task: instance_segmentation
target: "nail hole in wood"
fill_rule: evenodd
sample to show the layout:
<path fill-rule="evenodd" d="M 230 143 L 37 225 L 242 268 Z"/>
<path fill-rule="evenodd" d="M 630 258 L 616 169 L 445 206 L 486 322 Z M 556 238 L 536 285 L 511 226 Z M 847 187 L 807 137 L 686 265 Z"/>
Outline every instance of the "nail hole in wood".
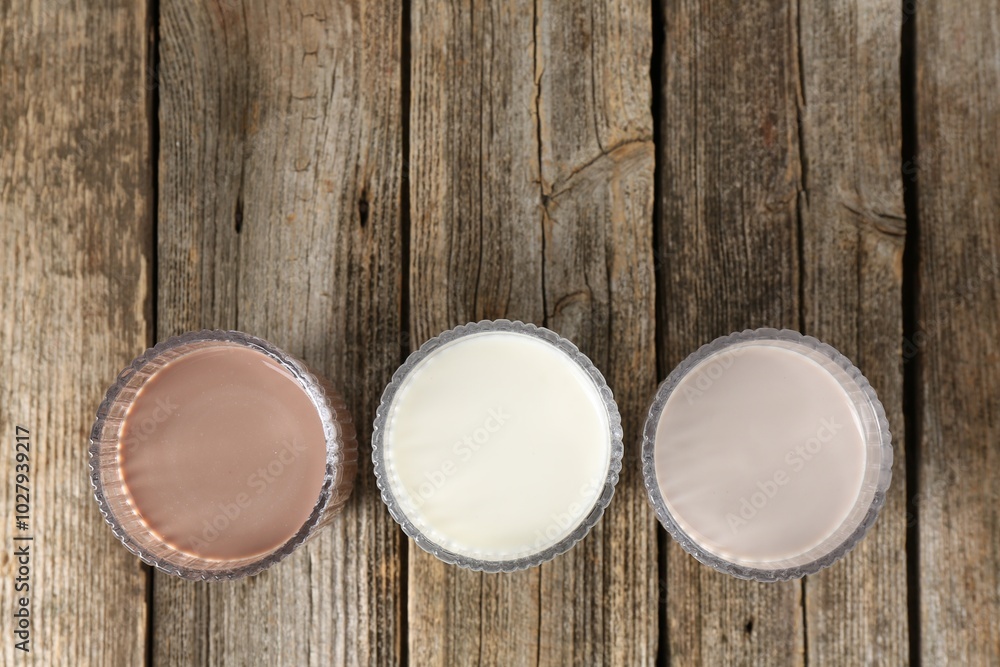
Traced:
<path fill-rule="evenodd" d="M 241 197 L 237 199 L 234 216 L 234 225 L 235 231 L 238 235 L 242 232 L 243 224 L 243 202 Z"/>
<path fill-rule="evenodd" d="M 366 193 L 362 191 L 358 204 L 359 217 L 361 226 L 365 227 L 367 223 L 369 214 L 369 204 L 367 200 Z"/>

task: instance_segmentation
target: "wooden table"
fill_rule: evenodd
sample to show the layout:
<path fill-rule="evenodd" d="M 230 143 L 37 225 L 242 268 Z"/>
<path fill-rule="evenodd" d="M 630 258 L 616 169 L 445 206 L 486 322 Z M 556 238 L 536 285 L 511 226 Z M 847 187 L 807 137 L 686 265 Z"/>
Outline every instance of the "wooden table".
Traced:
<path fill-rule="evenodd" d="M 0 602 L 3 664 L 131 665 L 528 664 L 998 664 L 1000 652 L 1000 7 L 995 0 L 904 2 L 897 0 L 616 2 L 250 1 L 12 0 L 0 5 L 0 425 L 4 439 Z M 605 373 L 622 408 L 627 446 L 625 469 L 610 510 L 584 543 L 549 564 L 513 575 L 483 575 L 443 565 L 408 543 L 379 500 L 368 457 L 349 507 L 329 530 L 278 567 L 250 580 L 210 586 L 151 572 L 114 540 L 92 501 L 87 475 L 87 440 L 95 409 L 117 370 L 158 338 L 201 327 L 236 328 L 267 338 L 329 374 L 348 395 L 367 458 L 374 408 L 391 374 L 409 351 L 444 328 L 500 316 L 543 324 L 575 340 Z M 791 327 L 822 338 L 852 357 L 877 387 L 893 427 L 896 460 L 889 500 L 871 535 L 843 563 L 802 581 L 765 585 L 728 578 L 692 560 L 659 529 L 642 488 L 637 441 L 655 384 L 686 354 L 718 335 L 757 326 Z M 13 647 L 16 426 L 31 432 L 32 653 Z"/>

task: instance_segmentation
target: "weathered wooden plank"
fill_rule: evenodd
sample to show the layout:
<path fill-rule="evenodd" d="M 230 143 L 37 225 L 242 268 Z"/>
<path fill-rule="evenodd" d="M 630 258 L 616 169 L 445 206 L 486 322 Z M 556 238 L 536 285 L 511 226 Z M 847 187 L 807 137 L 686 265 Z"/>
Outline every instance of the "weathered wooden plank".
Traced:
<path fill-rule="evenodd" d="M 411 54 L 410 187 L 411 207 L 410 300 L 413 347 L 443 330 L 468 321 L 501 316 L 535 322 L 543 322 L 542 237 L 534 80 L 533 11 L 527 4 L 473 7 L 431 2 L 415 2 L 412 8 Z M 409 657 L 414 664 L 528 664 L 536 660 L 539 630 L 539 570 L 503 575 L 481 575 L 446 565 L 409 544 Z"/>
<path fill-rule="evenodd" d="M 781 0 L 759 3 L 713 2 L 668 2 L 663 10 L 666 27 L 662 71 L 660 134 L 660 281 L 660 374 L 663 378 L 679 361 L 702 344 L 718 336 L 749 327 L 768 326 L 798 328 L 800 321 L 797 197 L 802 187 L 797 115 L 799 79 L 796 8 Z M 666 552 L 666 601 L 668 654 L 677 664 L 803 664 L 804 632 L 800 582 L 761 584 L 738 580 L 704 567 L 669 540 Z"/>
<path fill-rule="evenodd" d="M 918 473 L 920 652 L 924 664 L 995 664 L 1000 653 L 1000 513 L 1000 482 L 995 472 L 1000 468 L 1000 303 L 1000 91 L 1000 6 L 989 0 L 978 0 L 957 5 L 920 4 L 915 15 L 917 156 L 907 171 L 917 191 L 919 298 L 912 341 L 918 349 Z"/>
<path fill-rule="evenodd" d="M 899 74 L 901 5 L 893 0 L 874 2 L 842 1 L 800 3 L 802 83 L 800 115 L 804 157 L 804 190 L 801 203 L 804 287 L 804 331 L 832 344 L 858 364 L 878 392 L 892 427 L 895 454 L 892 485 L 878 521 L 864 541 L 840 563 L 804 581 L 808 664 L 903 665 L 909 660 L 905 548 L 906 516 L 902 359 L 902 261 L 905 221 L 899 165 L 901 144 Z"/>
<path fill-rule="evenodd" d="M 402 254 L 401 8 L 399 3 L 308 3 L 228 2 L 206 5 L 170 1 L 162 3 L 159 205 L 159 337 L 201 327 L 235 327 L 266 338 L 318 368 L 342 388 L 357 424 L 361 449 L 358 483 L 344 513 L 307 546 L 276 567 L 248 581 L 202 586 L 160 575 L 154 578 L 154 660 L 166 664 L 391 664 L 400 662 L 402 627 L 400 537 L 377 495 L 370 466 L 370 427 L 379 396 L 401 358 Z"/>
<path fill-rule="evenodd" d="M 561 558 L 532 570 L 511 575 L 482 575 L 443 565 L 418 549 L 411 549 L 409 582 L 410 658 L 416 664 L 650 664 L 656 652 L 655 530 L 642 488 L 634 439 L 654 383 L 652 233 L 652 128 L 648 71 L 651 43 L 648 7 L 630 1 L 599 8 L 526 2 L 457 7 L 419 1 L 413 8 L 411 148 L 411 314 L 415 345 L 444 329 L 479 318 L 517 318 L 545 324 L 574 339 L 606 373 L 623 411 L 627 440 L 626 469 L 610 511 L 588 539 Z"/>
<path fill-rule="evenodd" d="M 656 380 L 655 325 L 655 280 L 652 251 L 654 177 L 654 154 L 649 69 L 652 47 L 651 13 L 647 3 L 631 1 L 608 3 L 538 3 L 536 75 L 540 81 L 537 100 L 541 146 L 542 219 L 545 232 L 544 278 L 547 325 L 574 340 L 605 373 L 622 413 L 626 449 L 620 481 L 608 513 L 589 537 L 565 556 L 542 566 L 540 588 L 542 602 L 540 663 L 556 665 L 651 665 L 657 656 L 658 611 L 656 520 L 646 496 L 641 474 L 639 436 Z"/>
<path fill-rule="evenodd" d="M 0 503 L 5 547 L 0 558 L 0 606 L 3 610 L 1 660 L 2 664 L 79 665 L 142 664 L 146 638 L 146 568 L 114 538 L 97 509 L 89 483 L 87 442 L 97 407 L 116 373 L 150 342 L 152 229 L 147 62 L 147 18 L 144 3 L 63 3 L 57 8 L 16 0 L 0 6 L 0 232 L 0 429 L 4 442 Z M 33 535 L 31 568 L 32 641 L 28 655 L 14 649 L 13 620 L 16 599 L 26 594 L 13 589 L 17 567 L 10 537 Z M 24 532 L 14 529 L 14 441 L 18 424 L 30 430 L 30 528 Z"/>

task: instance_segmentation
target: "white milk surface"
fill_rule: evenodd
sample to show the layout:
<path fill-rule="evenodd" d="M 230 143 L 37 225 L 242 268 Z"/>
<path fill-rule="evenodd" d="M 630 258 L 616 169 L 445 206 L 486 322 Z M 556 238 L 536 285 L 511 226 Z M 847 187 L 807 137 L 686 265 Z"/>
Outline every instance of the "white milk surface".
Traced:
<path fill-rule="evenodd" d="M 827 368 L 795 349 L 761 341 L 734 346 L 702 361 L 683 378 L 668 400 L 658 423 L 655 447 L 655 467 L 660 490 L 673 517 L 689 536 L 711 553 L 737 563 L 766 568 L 769 563 L 799 556 L 823 543 L 844 525 L 859 499 L 866 466 L 866 449 L 861 420 L 848 393 Z"/>
<path fill-rule="evenodd" d="M 593 508 L 602 491 L 609 469 L 611 440 L 607 410 L 592 378 L 564 352 L 539 338 L 513 332 L 484 332 L 460 338 L 434 351 L 410 372 L 391 403 L 383 442 L 387 476 L 393 492 L 410 521 L 433 542 L 459 555 L 483 560 L 502 561 L 535 554 L 559 542 L 576 528 Z"/>

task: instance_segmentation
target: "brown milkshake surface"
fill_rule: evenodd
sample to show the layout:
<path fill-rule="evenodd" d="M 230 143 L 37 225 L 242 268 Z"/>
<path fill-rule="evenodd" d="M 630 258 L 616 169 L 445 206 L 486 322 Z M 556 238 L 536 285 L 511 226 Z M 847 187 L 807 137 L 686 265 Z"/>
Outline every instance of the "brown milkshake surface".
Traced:
<path fill-rule="evenodd" d="M 326 444 L 320 414 L 305 390 L 286 368 L 261 352 L 243 346 L 207 341 L 204 347 L 178 357 L 153 374 L 137 394 L 122 424 L 119 440 L 119 466 L 132 505 L 149 529 L 172 547 L 202 558 L 228 560 L 258 556 L 281 546 L 301 528 L 319 498 L 326 465 Z"/>

